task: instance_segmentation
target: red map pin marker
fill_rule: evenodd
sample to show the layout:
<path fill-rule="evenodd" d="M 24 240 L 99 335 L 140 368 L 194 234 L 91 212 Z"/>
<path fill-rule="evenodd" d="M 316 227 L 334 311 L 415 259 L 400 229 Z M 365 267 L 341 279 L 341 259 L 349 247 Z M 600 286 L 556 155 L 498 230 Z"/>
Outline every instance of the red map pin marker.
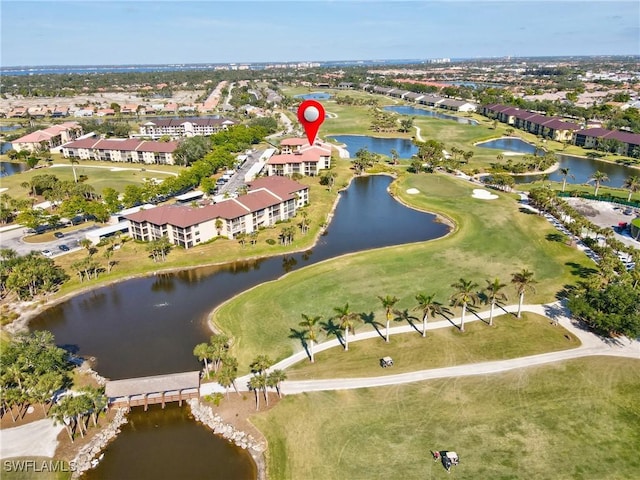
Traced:
<path fill-rule="evenodd" d="M 318 131 L 325 118 L 325 111 L 323 105 L 314 100 L 305 100 L 300 105 L 297 112 L 298 119 L 304 128 L 310 145 L 313 145 Z"/>

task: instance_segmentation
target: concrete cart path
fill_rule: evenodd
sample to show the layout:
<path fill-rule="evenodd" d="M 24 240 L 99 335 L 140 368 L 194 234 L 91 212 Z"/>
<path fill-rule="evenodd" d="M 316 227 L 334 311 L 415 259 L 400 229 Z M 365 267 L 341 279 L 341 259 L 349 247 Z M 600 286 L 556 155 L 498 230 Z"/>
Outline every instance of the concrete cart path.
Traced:
<path fill-rule="evenodd" d="M 282 383 L 281 389 L 283 393 L 290 394 L 313 391 L 360 388 L 400 384 L 430 379 L 496 373 L 531 366 L 594 355 L 605 355 L 622 356 L 640 359 L 640 341 L 623 338 L 615 339 L 605 339 L 579 327 L 576 321 L 570 318 L 567 310 L 559 301 L 550 304 L 534 305 L 522 305 L 522 311 L 535 313 L 546 317 L 573 333 L 581 342 L 581 346 L 573 349 L 499 361 L 483 362 L 436 369 L 423 370 L 396 375 L 388 375 L 377 377 L 299 381 L 286 381 Z M 275 364 L 269 370 L 279 369 L 283 370 L 300 361 L 309 361 L 306 350 L 302 350 Z M 440 328 L 449 328 L 460 325 L 460 317 L 449 320 L 429 321 L 427 325 L 427 332 Z M 373 329 L 350 336 L 349 343 L 372 338 L 380 338 L 380 334 L 384 335 L 385 329 L 381 328 L 379 333 Z M 333 339 L 314 346 L 314 353 L 341 346 L 339 339 Z M 490 314 L 488 310 L 483 312 L 469 313 L 465 316 L 465 323 L 489 319 Z M 410 324 L 389 328 L 390 335 L 412 332 L 419 335 Z M 225 390 L 216 383 L 208 383 L 201 386 L 202 395 Z M 495 308 L 494 314 L 498 315 L 507 312 L 517 312 L 518 304 Z M 235 380 L 239 389 L 246 391 L 251 375 L 246 375 Z M 416 326 L 421 329 L 421 321 Z"/>

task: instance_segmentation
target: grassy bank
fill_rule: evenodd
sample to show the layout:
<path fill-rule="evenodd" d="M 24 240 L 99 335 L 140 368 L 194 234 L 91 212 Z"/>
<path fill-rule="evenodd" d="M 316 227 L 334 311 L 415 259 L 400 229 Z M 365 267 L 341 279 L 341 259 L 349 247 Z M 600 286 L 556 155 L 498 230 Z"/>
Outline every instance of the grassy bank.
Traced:
<path fill-rule="evenodd" d="M 591 480 L 635 478 L 640 468 L 637 452 L 640 447 L 640 410 L 636 401 L 640 394 L 640 366 L 637 360 L 597 357 L 485 376 L 438 380 L 390 387 L 304 394 L 288 396 L 269 412 L 251 418 L 269 440 L 268 466 L 269 477 L 274 480 L 301 478 L 346 479 L 383 478 L 432 479 L 456 478 L 467 479 L 576 479 Z M 448 476 L 442 465 L 431 460 L 429 450 L 455 450 L 460 456 L 460 463 Z"/>
<path fill-rule="evenodd" d="M 55 262 L 66 270 L 70 278 L 51 298 L 57 298 L 85 288 L 93 288 L 107 283 L 163 270 L 181 270 L 202 265 L 211 265 L 239 261 L 245 259 L 269 256 L 311 248 L 334 203 L 337 193 L 337 187 L 330 193 L 326 187 L 320 185 L 317 177 L 306 177 L 300 181 L 310 186 L 310 204 L 305 208 L 310 223 L 308 232 L 303 236 L 298 228 L 293 244 L 284 247 L 278 243 L 278 237 L 282 228 L 288 224 L 297 225 L 301 217 L 299 216 L 289 221 L 260 231 L 256 246 L 246 243 L 243 247 L 239 242 L 221 238 L 195 248 L 186 250 L 180 247 L 174 247 L 168 255 L 165 262 L 155 263 L 149 256 L 146 243 L 128 241 L 119 250 L 115 251 L 112 259 L 117 262 L 110 273 L 103 272 L 98 279 L 89 280 L 81 283 L 78 276 L 70 266 L 75 262 L 86 257 L 88 252 L 84 249 L 54 258 Z M 336 179 L 336 186 L 346 183 L 351 176 L 348 161 L 338 161 L 335 170 L 338 175 Z M 198 271 L 198 275 L 210 274 L 219 267 L 213 266 Z M 94 257 L 103 263 L 103 253 L 106 247 L 99 247 Z M 34 238 L 34 242 L 47 240 Z M 267 241 L 274 241 L 273 246 Z"/>
<path fill-rule="evenodd" d="M 555 231 L 548 222 L 537 216 L 519 212 L 517 203 L 509 196 L 501 195 L 499 199 L 491 201 L 471 199 L 473 185 L 446 175 L 405 175 L 395 185 L 395 192 L 402 200 L 423 210 L 441 212 L 456 221 L 457 231 L 446 238 L 429 242 L 381 249 L 345 256 L 293 272 L 279 280 L 262 285 L 238 296 L 220 307 L 213 316 L 214 324 L 235 338 L 234 354 L 238 356 L 241 369 L 245 369 L 256 355 L 268 353 L 273 359 L 281 359 L 301 349 L 299 341 L 289 338 L 291 328 L 300 329 L 301 314 L 321 315 L 326 319 L 334 315 L 333 308 L 349 302 L 352 311 L 373 314 L 375 321 L 384 322 L 384 313 L 376 295 L 395 295 L 401 300 L 395 305 L 397 309 L 413 308 L 416 303 L 414 297 L 421 292 L 433 293 L 440 302 L 447 303 L 454 290 L 449 286 L 461 277 L 477 282 L 482 289 L 488 280 L 497 277 L 509 285 L 511 274 L 526 267 L 536 274 L 536 292 L 527 294 L 526 301 L 532 303 L 552 302 L 564 285 L 575 282 L 583 266 L 588 267 L 590 261 L 576 249 L 545 239 L 546 235 Z M 510 285 L 504 290 L 513 302 L 518 300 L 514 288 Z M 410 195 L 404 193 L 409 188 L 417 188 L 422 194 Z"/>

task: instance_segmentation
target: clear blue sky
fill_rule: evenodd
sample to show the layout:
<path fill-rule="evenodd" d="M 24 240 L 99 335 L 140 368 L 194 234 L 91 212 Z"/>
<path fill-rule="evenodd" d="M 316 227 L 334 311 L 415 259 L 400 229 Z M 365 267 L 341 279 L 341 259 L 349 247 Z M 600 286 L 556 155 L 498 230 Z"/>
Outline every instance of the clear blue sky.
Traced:
<path fill-rule="evenodd" d="M 522 0 L 474 1 L 352 1 L 346 0 L 324 1 L 180 1 L 153 0 L 107 1 L 85 0 L 79 2 L 55 1 L 1 0 L 1 66 L 48 65 L 277 62 L 309 60 L 408 59 L 511 56 L 526 56 L 640 54 L 640 1 L 539 0 L 535 2 Z"/>

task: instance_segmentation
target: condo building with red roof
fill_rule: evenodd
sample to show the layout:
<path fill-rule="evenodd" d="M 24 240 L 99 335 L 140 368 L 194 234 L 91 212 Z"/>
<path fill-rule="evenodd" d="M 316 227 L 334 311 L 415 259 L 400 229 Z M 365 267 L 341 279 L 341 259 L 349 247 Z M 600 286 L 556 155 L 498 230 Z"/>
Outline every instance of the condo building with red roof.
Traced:
<path fill-rule="evenodd" d="M 320 171 L 331 167 L 331 145 L 317 141 L 311 146 L 306 138 L 291 138 L 282 140 L 281 145 L 281 154 L 271 156 L 266 163 L 267 173 L 270 176 L 283 176 L 290 175 L 295 173 L 306 176 L 314 176 L 319 175 Z"/>
<path fill-rule="evenodd" d="M 163 164 L 174 165 L 173 151 L 178 147 L 178 142 L 145 141 L 137 139 L 100 139 L 92 137 L 72 141 L 62 146 L 62 153 L 65 158 L 74 158 L 84 160 L 95 160 L 130 163 Z"/>
<path fill-rule="evenodd" d="M 17 151 L 27 150 L 33 152 L 44 147 L 55 152 L 63 144 L 75 139 L 82 135 L 83 130 L 79 123 L 75 122 L 66 122 L 61 124 L 50 127 L 43 130 L 38 130 L 12 141 L 12 148 Z"/>
<path fill-rule="evenodd" d="M 171 243 L 186 248 L 190 248 L 218 237 L 234 238 L 239 234 L 247 234 L 295 216 L 298 209 L 309 203 L 309 187 L 285 177 L 263 177 L 249 183 L 249 193 L 214 204 L 196 208 L 178 205 L 166 205 L 144 210 L 124 216 L 130 222 L 129 233 L 135 240 L 152 241 L 165 236 Z"/>

